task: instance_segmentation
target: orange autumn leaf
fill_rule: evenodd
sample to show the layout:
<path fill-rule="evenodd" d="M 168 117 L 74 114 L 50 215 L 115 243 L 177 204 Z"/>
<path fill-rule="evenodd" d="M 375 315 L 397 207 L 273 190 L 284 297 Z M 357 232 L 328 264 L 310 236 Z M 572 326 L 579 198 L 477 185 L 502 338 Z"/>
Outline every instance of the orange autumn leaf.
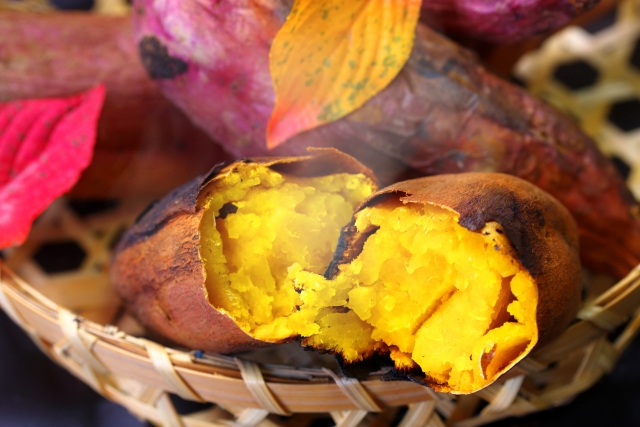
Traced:
<path fill-rule="evenodd" d="M 340 118 L 355 110 L 387 86 L 396 76 L 406 62 L 412 49 L 422 0 L 296 0 L 289 16 L 273 41 L 270 53 L 270 69 L 276 95 L 276 103 L 268 124 L 267 133 L 267 144 L 269 148 L 274 148 L 294 135 Z"/>

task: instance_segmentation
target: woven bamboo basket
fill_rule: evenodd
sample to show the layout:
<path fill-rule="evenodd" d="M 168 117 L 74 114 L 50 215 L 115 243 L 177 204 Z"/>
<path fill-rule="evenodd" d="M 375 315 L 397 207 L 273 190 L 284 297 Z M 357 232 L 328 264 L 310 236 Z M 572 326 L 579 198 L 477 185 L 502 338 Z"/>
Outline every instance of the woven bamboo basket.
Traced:
<path fill-rule="evenodd" d="M 7 258 L 0 266 L 0 306 L 34 341 L 42 351 L 105 397 L 124 406 L 136 416 L 161 426 L 305 426 L 318 414 L 329 414 L 340 427 L 363 425 L 387 425 L 402 407 L 409 406 L 399 426 L 476 426 L 509 416 L 522 415 L 562 404 L 589 387 L 613 368 L 618 357 L 640 329 L 640 267 L 615 286 L 604 277 L 591 277 L 584 304 L 574 324 L 556 340 L 533 353 L 513 369 L 499 382 L 469 396 L 451 396 L 408 382 L 380 382 L 381 372 L 372 374 L 366 381 L 347 379 L 324 367 L 295 367 L 277 354 L 265 357 L 284 361 L 279 364 L 256 363 L 266 356 L 259 351 L 234 357 L 167 348 L 141 336 L 144 331 L 122 309 L 110 286 L 107 268 L 111 247 L 119 234 L 141 208 L 139 202 L 123 203 L 109 211 L 81 217 L 63 200 L 59 200 L 39 219 L 26 244 L 5 253 Z M 47 273 L 40 264 L 43 253 L 57 246 L 70 252 L 73 244 L 86 254 L 74 270 Z M 170 392 L 189 400 L 215 403 L 213 407 L 195 414 L 179 415 L 168 396 Z"/>
<path fill-rule="evenodd" d="M 319 414 L 329 414 L 339 427 L 388 425 L 402 407 L 409 406 L 399 426 L 476 426 L 506 417 L 522 415 L 565 403 L 590 386 L 613 368 L 619 355 L 636 335 L 640 327 L 640 267 L 615 286 L 604 277 L 591 277 L 584 304 L 575 321 L 558 339 L 531 354 L 498 382 L 472 395 L 452 397 L 409 382 L 380 382 L 381 372 L 372 374 L 366 381 L 347 379 L 324 367 L 298 367 L 278 354 L 265 354 L 263 350 L 234 357 L 168 348 L 141 336 L 145 332 L 122 309 L 110 286 L 107 268 L 111 249 L 119 234 L 141 208 L 140 203 L 124 202 L 117 207 L 95 215 L 79 216 L 65 200 L 59 200 L 38 220 L 26 245 L 5 252 L 6 259 L 0 266 L 0 306 L 34 341 L 42 351 L 105 397 L 125 407 L 134 414 L 157 425 L 206 427 L 223 426 L 306 426 Z M 71 270 L 47 273 L 41 265 L 43 253 L 64 249 L 71 253 L 74 246 L 85 253 L 80 263 Z M 213 407 L 194 414 L 179 415 L 168 396 L 170 392 L 189 400 L 215 403 Z M 257 363 L 265 359 L 283 362 L 276 364 Z M 285 347 L 288 356 L 293 347 Z"/>
<path fill-rule="evenodd" d="M 583 306 L 570 327 L 557 339 L 532 353 L 497 382 L 474 394 L 463 396 L 446 395 L 409 382 L 381 382 L 383 371 L 372 374 L 363 382 L 338 375 L 330 360 L 305 354 L 290 345 L 232 356 L 212 354 L 165 347 L 146 337 L 143 329 L 122 308 L 109 283 L 108 268 L 111 251 L 119 235 L 144 207 L 139 200 L 126 200 L 94 214 L 80 214 L 69 201 L 62 199 L 52 205 L 37 221 L 27 242 L 18 248 L 4 251 L 0 266 L 0 306 L 14 322 L 22 327 L 44 353 L 106 398 L 123 406 L 139 418 L 167 427 L 274 426 L 309 426 L 317 417 L 331 417 L 338 427 L 365 426 L 383 426 L 400 419 L 398 426 L 477 426 L 511 416 L 519 416 L 567 403 L 613 369 L 618 358 L 640 330 L 640 266 L 617 284 L 605 277 L 586 275 Z M 640 34 L 639 1 L 629 0 L 621 6 L 620 20 L 609 31 L 621 26 L 634 37 Z M 171 399 L 171 393 L 192 401 L 212 403 L 200 411 L 186 415 L 179 414 Z M 62 271 L 48 271 L 41 261 L 45 253 L 79 260 Z M 522 60 L 517 69 L 521 77 L 537 76 L 534 66 L 549 44 Z M 628 29 L 629 16 L 636 16 L 635 30 Z M 581 101 L 594 99 L 582 93 L 567 96 L 584 96 Z M 537 81 L 535 88 L 544 87 L 543 82 Z M 554 54 L 558 62 L 567 58 Z M 590 51 L 580 44 L 583 53 Z M 634 88 L 640 94 L 640 84 Z M 634 152 L 640 156 L 640 147 Z"/>

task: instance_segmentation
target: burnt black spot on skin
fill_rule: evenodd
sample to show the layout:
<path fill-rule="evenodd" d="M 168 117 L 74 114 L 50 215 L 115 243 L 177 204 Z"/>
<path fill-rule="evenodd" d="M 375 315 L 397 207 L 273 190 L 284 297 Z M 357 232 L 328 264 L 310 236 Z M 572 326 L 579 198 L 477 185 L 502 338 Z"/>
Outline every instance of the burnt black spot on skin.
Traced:
<path fill-rule="evenodd" d="M 494 245 L 494 249 L 497 251 L 501 250 L 500 249 L 500 247 L 498 245 Z"/>
<path fill-rule="evenodd" d="M 162 228 L 173 218 L 179 215 L 195 213 L 197 198 L 203 185 L 203 177 L 200 176 L 176 189 L 151 206 L 141 215 L 136 223 L 125 232 L 120 241 L 116 247 L 115 252 L 120 252 L 135 243 L 144 240 Z"/>
<path fill-rule="evenodd" d="M 218 217 L 218 218 L 222 219 L 226 219 L 226 217 L 230 214 L 234 214 L 238 211 L 238 207 L 232 204 L 232 203 L 228 203 L 224 205 L 223 205 L 219 212 Z"/>
<path fill-rule="evenodd" d="M 252 159 L 244 158 L 239 160 L 241 161 L 240 162 L 247 164 L 255 163 Z"/>
<path fill-rule="evenodd" d="M 353 261 L 362 251 L 365 243 L 367 239 L 378 231 L 379 226 L 370 226 L 370 228 L 361 232 L 356 229 L 354 220 L 343 228 L 332 260 L 325 272 L 324 277 L 331 280 L 338 272 L 338 266 Z"/>
<path fill-rule="evenodd" d="M 202 181 L 205 185 L 207 183 L 217 176 L 224 167 L 226 163 L 222 162 L 215 165 Z"/>
<path fill-rule="evenodd" d="M 545 273 L 539 261 L 540 254 L 536 252 L 536 233 L 542 234 L 544 226 L 540 225 L 545 220 L 543 212 L 546 212 L 543 203 L 537 201 L 524 203 L 517 195 L 508 189 L 502 188 L 496 188 L 489 194 L 482 197 L 474 197 L 456 207 L 457 211 L 462 212 L 459 222 L 460 225 L 472 231 L 479 230 L 487 221 L 494 221 L 501 225 L 495 230 L 499 234 L 504 234 L 508 239 L 517 253 L 517 257 L 520 262 L 535 279 Z"/>
<path fill-rule="evenodd" d="M 540 210 L 536 210 L 536 214 L 538 221 L 538 225 L 539 223 L 540 227 L 544 227 L 546 223 L 544 216 Z"/>
<path fill-rule="evenodd" d="M 153 79 L 171 79 L 179 75 L 186 73 L 188 69 L 188 64 L 180 58 L 170 56 L 167 47 L 161 44 L 159 40 L 153 36 L 146 36 L 140 42 L 138 46 L 141 59 L 149 75 Z"/>
<path fill-rule="evenodd" d="M 159 199 L 155 199 L 137 216 L 134 222 L 134 224 L 140 222 L 141 219 L 159 203 Z"/>

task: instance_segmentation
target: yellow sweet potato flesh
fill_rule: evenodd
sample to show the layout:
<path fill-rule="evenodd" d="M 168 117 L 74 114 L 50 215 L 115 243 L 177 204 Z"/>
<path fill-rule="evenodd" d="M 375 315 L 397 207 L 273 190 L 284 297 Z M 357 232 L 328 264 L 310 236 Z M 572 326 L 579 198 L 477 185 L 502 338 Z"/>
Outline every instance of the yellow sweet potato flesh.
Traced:
<path fill-rule="evenodd" d="M 380 228 L 368 238 L 360 255 L 352 262 L 340 267 L 340 273 L 333 281 L 319 280 L 311 274 L 298 273 L 297 286 L 302 289 L 303 311 L 308 306 L 318 313 L 316 322 L 320 327 L 319 331 L 305 340 L 305 345 L 339 352 L 347 362 L 359 361 L 382 346 L 387 346 L 397 368 L 409 371 L 418 366 L 431 382 L 461 393 L 474 391 L 490 383 L 519 357 L 529 351 L 537 341 L 536 313 L 537 289 L 531 277 L 508 252 L 509 243 L 498 224 L 490 223 L 479 233 L 469 231 L 457 223 L 458 215 L 442 208 L 428 205 L 403 205 L 395 201 L 388 201 L 383 204 L 365 209 L 357 214 L 356 226 L 360 231 L 375 226 Z M 359 326 L 363 335 L 371 336 L 368 343 L 334 331 L 342 331 L 346 323 Z M 348 307 L 349 312 L 327 314 L 327 307 Z"/>
<path fill-rule="evenodd" d="M 286 176 L 261 165 L 242 165 L 219 182 L 204 206 L 206 210 L 200 226 L 201 243 L 200 254 L 205 266 L 207 298 L 214 307 L 229 314 L 242 329 L 259 339 L 266 341 L 277 341 L 297 335 L 295 325 L 291 326 L 282 321 L 293 312 L 300 303 L 299 295 L 287 279 L 288 269 L 293 265 L 301 265 L 308 270 L 321 275 L 331 259 L 342 227 L 349 222 L 357 205 L 375 190 L 371 180 L 360 174 L 339 174 L 310 178 Z M 235 213 L 221 214 L 232 205 Z"/>
<path fill-rule="evenodd" d="M 342 174 L 318 178 L 286 178 L 265 168 L 229 177 L 207 203 L 207 209 L 200 230 L 203 241 L 201 251 L 206 270 L 208 298 L 213 307 L 230 315 L 243 330 L 257 339 L 274 342 L 297 336 L 305 337 L 304 344 L 318 349 L 339 353 L 347 363 L 358 362 L 378 351 L 388 352 L 399 370 L 421 370 L 431 382 L 460 393 L 475 391 L 491 382 L 537 343 L 536 313 L 537 287 L 529 274 L 512 256 L 511 246 L 497 223 L 488 223 L 481 232 L 472 232 L 458 225 L 458 214 L 444 208 L 428 205 L 406 205 L 391 199 L 357 212 L 355 226 L 361 231 L 379 228 L 367 239 L 357 259 L 340 266 L 340 273 L 330 281 L 320 276 L 330 261 L 342 226 L 350 220 L 353 210 L 371 188 L 362 177 Z M 232 202 L 238 210 L 224 219 L 216 218 L 224 205 Z"/>

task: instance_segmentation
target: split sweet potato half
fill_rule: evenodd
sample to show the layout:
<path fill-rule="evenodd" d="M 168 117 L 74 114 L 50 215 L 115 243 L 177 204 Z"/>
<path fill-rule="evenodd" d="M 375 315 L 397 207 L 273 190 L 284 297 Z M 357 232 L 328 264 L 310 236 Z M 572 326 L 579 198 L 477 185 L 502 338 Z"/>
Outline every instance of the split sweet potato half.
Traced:
<path fill-rule="evenodd" d="M 443 175 L 401 182 L 385 188 L 362 202 L 351 223 L 344 228 L 335 256 L 325 275 L 329 280 L 310 286 L 315 281 L 306 277 L 298 286 L 307 294 L 327 292 L 316 285 L 322 283 L 326 289 L 335 289 L 325 307 L 343 307 L 349 310 L 319 309 L 316 323 L 321 325 L 320 331 L 303 340 L 303 345 L 338 353 L 347 367 L 366 358 L 373 352 L 388 352 L 396 370 L 389 377 L 406 378 L 444 392 L 470 393 L 490 384 L 524 357 L 538 344 L 557 336 L 569 323 L 580 305 L 580 264 L 578 258 L 578 230 L 567 210 L 546 193 L 516 177 L 493 173 Z M 360 335 L 368 337 L 353 344 L 336 337 L 329 329 L 337 324 L 359 324 Z"/>
<path fill-rule="evenodd" d="M 193 182 L 168 196 L 128 231 L 116 249 L 112 269 L 112 280 L 127 305 L 149 329 L 185 346 L 219 352 L 234 352 L 301 338 L 304 346 L 337 354 L 346 370 L 378 355 L 395 364 L 394 375 L 427 384 L 440 391 L 470 393 L 492 383 L 539 344 L 561 333 L 576 312 L 580 299 L 580 271 L 577 228 L 566 209 L 553 198 L 525 181 L 508 175 L 479 173 L 430 177 L 399 183 L 378 192 L 371 172 L 350 158 L 334 150 L 320 150 L 307 157 L 236 162 L 207 178 Z"/>
<path fill-rule="evenodd" d="M 275 315 L 293 307 L 283 301 L 272 301 L 279 291 L 288 297 L 298 293 L 282 289 L 282 278 L 290 264 L 298 263 L 321 275 L 331 260 L 342 227 L 348 223 L 355 209 L 363 199 L 378 189 L 371 171 L 352 158 L 333 149 L 320 149 L 305 157 L 264 158 L 240 161 L 223 168 L 216 168 L 206 177 L 200 177 L 169 194 L 142 216 L 124 235 L 115 250 L 110 274 L 115 288 L 128 307 L 151 332 L 188 347 L 224 353 L 240 351 L 288 340 L 290 336 L 256 340 L 250 332 L 249 322 L 267 323 Z M 251 300 L 251 306 L 243 307 L 244 300 Z"/>

